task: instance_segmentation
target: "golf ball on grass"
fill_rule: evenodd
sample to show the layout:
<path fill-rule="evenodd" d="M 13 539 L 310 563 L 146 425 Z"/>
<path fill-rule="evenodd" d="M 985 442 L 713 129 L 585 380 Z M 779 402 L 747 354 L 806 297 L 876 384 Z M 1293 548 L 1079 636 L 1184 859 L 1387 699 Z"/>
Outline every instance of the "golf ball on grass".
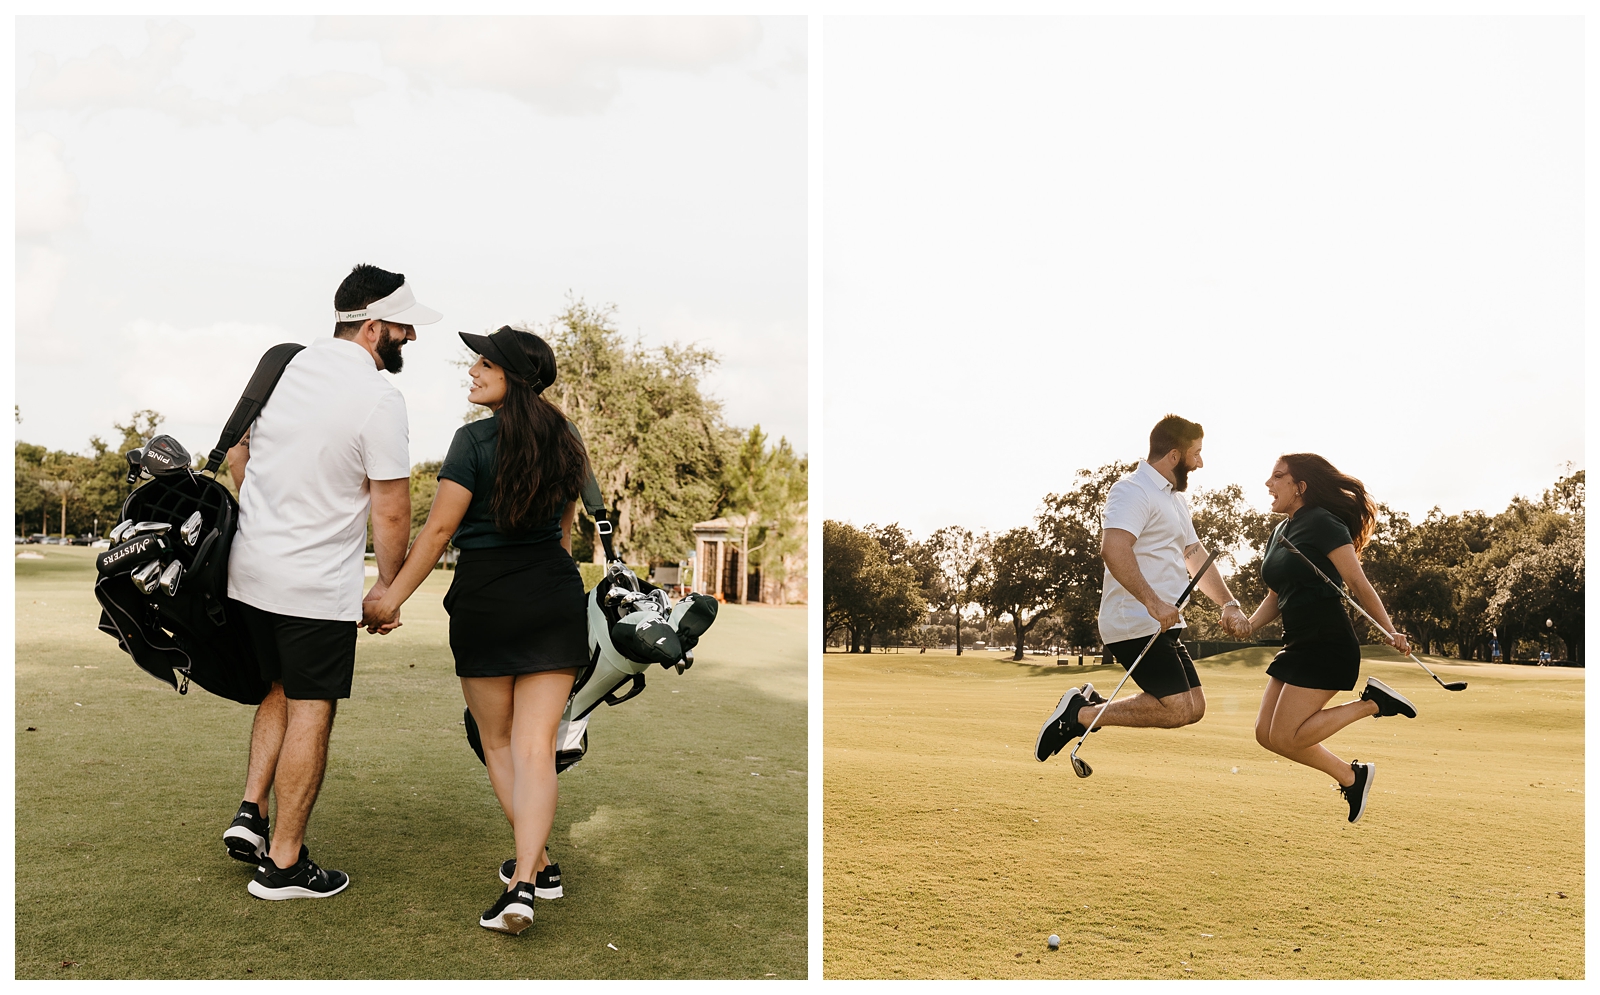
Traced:
<path fill-rule="evenodd" d="M 1050 949 L 1055 950 L 1059 949 L 1060 943 L 1060 937 L 1055 934 L 1051 934 L 1047 939 L 1047 943 Z"/>

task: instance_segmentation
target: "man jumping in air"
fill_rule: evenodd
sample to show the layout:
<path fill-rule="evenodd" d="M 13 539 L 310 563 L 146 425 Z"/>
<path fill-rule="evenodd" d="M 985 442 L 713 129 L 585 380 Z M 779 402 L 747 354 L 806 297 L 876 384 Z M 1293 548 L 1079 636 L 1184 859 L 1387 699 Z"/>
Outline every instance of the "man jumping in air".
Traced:
<path fill-rule="evenodd" d="M 1155 632 L 1162 633 L 1130 676 L 1143 692 L 1108 704 L 1088 684 L 1065 693 L 1037 735 L 1035 756 L 1041 762 L 1058 753 L 1098 718 L 1096 729 L 1111 726 L 1175 728 L 1199 722 L 1206 705 L 1195 666 L 1179 637 L 1184 623 L 1175 602 L 1208 556 L 1195 531 L 1185 492 L 1189 473 L 1202 467 L 1202 426 L 1170 414 L 1160 420 L 1150 434 L 1149 456 L 1111 487 L 1103 516 L 1102 555 L 1106 568 L 1098 623 L 1106 654 L 1125 667 L 1131 666 Z M 1218 571 L 1210 570 L 1200 580 L 1196 588 L 1222 607 L 1222 627 L 1231 634 L 1248 622 Z"/>

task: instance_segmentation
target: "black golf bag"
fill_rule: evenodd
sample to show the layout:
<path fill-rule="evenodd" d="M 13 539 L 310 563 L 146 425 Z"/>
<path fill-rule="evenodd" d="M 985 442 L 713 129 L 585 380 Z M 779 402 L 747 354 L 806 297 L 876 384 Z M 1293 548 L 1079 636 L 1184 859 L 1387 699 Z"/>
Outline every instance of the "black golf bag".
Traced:
<path fill-rule="evenodd" d="M 122 522 L 112 531 L 113 547 L 98 556 L 95 595 L 103 610 L 97 628 L 113 636 L 141 669 L 185 694 L 192 682 L 221 697 L 252 705 L 259 704 L 268 693 L 238 608 L 227 599 L 227 564 L 239 510 L 233 495 L 213 477 L 229 449 L 238 443 L 266 402 L 288 362 L 304 346 L 288 342 L 271 348 L 263 357 L 214 448 L 199 471 L 192 469 L 187 451 L 169 436 L 156 436 L 141 449 L 129 452 L 129 483 L 136 485 L 122 507 Z"/>

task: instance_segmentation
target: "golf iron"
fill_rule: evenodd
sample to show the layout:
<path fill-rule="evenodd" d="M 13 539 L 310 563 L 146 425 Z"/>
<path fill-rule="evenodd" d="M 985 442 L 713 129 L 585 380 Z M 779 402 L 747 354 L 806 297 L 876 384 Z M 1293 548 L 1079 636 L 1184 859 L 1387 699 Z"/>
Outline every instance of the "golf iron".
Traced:
<path fill-rule="evenodd" d="M 1277 541 L 1297 556 L 1323 580 L 1361 613 L 1369 622 L 1389 639 L 1392 645 L 1395 635 L 1386 630 L 1343 588 L 1336 584 L 1286 538 L 1280 535 Z M 1406 654 L 1443 688 L 1449 691 L 1462 691 L 1468 686 L 1466 681 L 1444 682 L 1413 654 L 1409 652 Z"/>
<path fill-rule="evenodd" d="M 1068 757 L 1075 773 L 1081 778 L 1089 777 L 1092 773 L 1092 767 L 1085 761 L 1078 757 L 1078 751 L 1094 729 L 1105 708 L 1113 701 L 1135 669 L 1162 634 L 1162 630 L 1158 627 L 1157 633 L 1153 634 L 1107 700 L 1073 748 Z M 1199 571 L 1193 576 L 1176 603 L 1176 607 L 1181 611 L 1191 596 L 1198 582 L 1210 568 L 1221 551 L 1213 551 L 1209 555 Z"/>

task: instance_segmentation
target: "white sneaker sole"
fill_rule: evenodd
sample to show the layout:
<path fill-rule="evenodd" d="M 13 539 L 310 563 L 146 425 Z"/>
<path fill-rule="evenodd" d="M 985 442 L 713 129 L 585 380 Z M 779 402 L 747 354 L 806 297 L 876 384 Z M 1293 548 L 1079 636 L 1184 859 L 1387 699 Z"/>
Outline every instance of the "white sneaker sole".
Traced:
<path fill-rule="evenodd" d="M 321 892 L 298 886 L 293 886 L 271 889 L 253 880 L 247 886 L 249 893 L 258 898 L 271 901 L 301 898 L 324 898 L 339 894 L 350 884 L 348 876 L 342 885 L 332 890 Z"/>
<path fill-rule="evenodd" d="M 533 921 L 533 913 L 531 908 L 521 902 L 510 904 L 496 919 L 480 919 L 479 924 L 486 929 L 516 935 L 530 927 Z"/>
<path fill-rule="evenodd" d="M 248 862 L 257 860 L 266 853 L 266 839 L 243 827 L 231 826 L 223 833 L 223 839 L 230 855 L 240 860 Z M 243 855 L 247 850 L 253 855 L 248 857 Z"/>

